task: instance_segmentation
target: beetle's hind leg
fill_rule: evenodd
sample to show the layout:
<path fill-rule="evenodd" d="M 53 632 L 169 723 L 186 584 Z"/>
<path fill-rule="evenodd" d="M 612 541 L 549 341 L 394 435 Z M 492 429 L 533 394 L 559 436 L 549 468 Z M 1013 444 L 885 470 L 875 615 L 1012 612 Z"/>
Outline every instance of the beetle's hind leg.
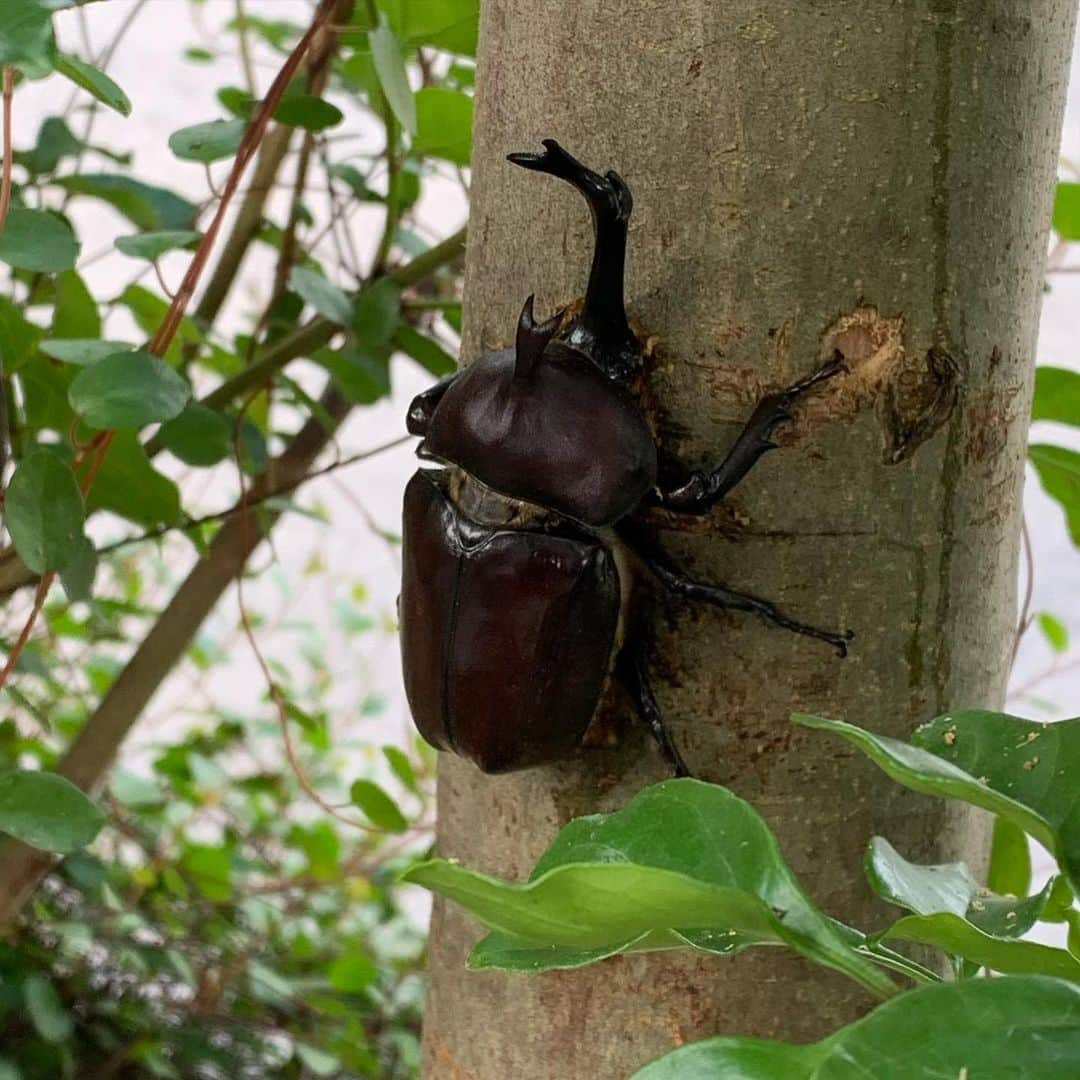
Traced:
<path fill-rule="evenodd" d="M 636 710 L 657 743 L 660 753 L 675 777 L 686 777 L 692 775 L 682 758 L 665 723 L 651 684 L 648 671 L 648 655 L 651 636 L 646 628 L 646 621 L 639 615 L 634 621 L 630 637 L 619 655 L 616 674 L 633 699 Z"/>
<path fill-rule="evenodd" d="M 602 175 L 584 166 L 553 139 L 544 139 L 542 153 L 515 153 L 508 155 L 508 160 L 524 168 L 549 174 L 566 181 L 582 193 L 589 205 L 595 228 L 595 247 L 583 309 L 570 333 L 570 342 L 614 375 L 624 374 L 636 367 L 640 359 L 636 338 L 629 326 L 625 310 L 624 282 L 628 223 L 634 203 L 630 189 L 617 173 L 610 170 Z"/>
<path fill-rule="evenodd" d="M 792 407 L 801 396 L 814 387 L 846 370 L 843 354 L 836 350 L 830 360 L 808 376 L 779 391 L 762 398 L 727 455 L 717 468 L 708 473 L 697 471 L 678 487 L 660 494 L 660 502 L 665 507 L 682 513 L 699 514 L 707 512 L 746 476 L 763 454 L 777 447 L 771 436 L 777 426 L 792 419 Z"/>

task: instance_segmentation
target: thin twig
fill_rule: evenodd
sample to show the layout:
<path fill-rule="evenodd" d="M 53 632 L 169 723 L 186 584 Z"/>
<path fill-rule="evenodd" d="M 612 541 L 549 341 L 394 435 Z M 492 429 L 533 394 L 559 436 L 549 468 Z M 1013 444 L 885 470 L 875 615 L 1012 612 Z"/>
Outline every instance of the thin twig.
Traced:
<path fill-rule="evenodd" d="M 256 152 L 273 114 L 313 40 L 330 17 L 336 0 L 323 0 L 310 26 L 277 75 L 247 128 L 239 146 L 217 210 L 198 246 L 182 282 L 158 330 L 149 343 L 147 350 L 159 356 L 163 355 L 178 329 L 212 249 L 230 203 L 239 185 L 244 170 Z"/>
<path fill-rule="evenodd" d="M 2 232 L 7 218 L 11 200 L 12 187 L 13 140 L 12 131 L 13 117 L 14 67 L 5 64 L 2 75 L 3 121 L 2 175 L 0 173 L 0 232 Z"/>
<path fill-rule="evenodd" d="M 31 613 L 24 625 L 14 645 L 0 674 L 0 688 L 5 684 L 25 646 L 38 616 L 44 604 L 45 599 L 55 577 L 55 573 L 48 573 L 42 577 L 37 588 Z"/>
<path fill-rule="evenodd" d="M 244 0 L 234 0 L 236 13 L 236 23 L 239 42 L 239 47 L 246 88 L 252 98 L 258 98 L 257 85 L 251 52 L 247 18 L 244 6 Z"/>
<path fill-rule="evenodd" d="M 195 518 L 189 518 L 177 524 L 163 525 L 134 536 L 124 538 L 98 549 L 98 555 L 104 555 L 135 544 L 157 539 L 177 531 L 184 531 L 214 522 L 227 520 L 249 508 L 285 494 L 291 493 L 312 480 L 328 475 L 338 470 L 367 460 L 403 445 L 411 440 L 413 436 L 405 435 L 370 449 L 334 461 L 327 465 L 309 472 L 293 481 L 266 490 L 255 498 L 249 498 L 230 507 Z"/>
<path fill-rule="evenodd" d="M 370 825 L 341 814 L 336 807 L 325 800 L 309 779 L 293 744 L 286 699 L 269 666 L 256 638 L 244 597 L 245 568 L 242 564 L 236 578 L 238 610 L 243 631 L 266 683 L 268 695 L 277 712 L 287 760 L 292 772 L 308 797 L 326 813 L 344 824 L 367 831 L 373 831 Z M 240 432 L 246 410 L 255 395 L 251 394 L 239 412 L 234 429 L 233 448 L 240 488 L 239 507 L 239 524 L 244 550 L 250 547 L 250 521 L 248 495 L 243 466 Z"/>

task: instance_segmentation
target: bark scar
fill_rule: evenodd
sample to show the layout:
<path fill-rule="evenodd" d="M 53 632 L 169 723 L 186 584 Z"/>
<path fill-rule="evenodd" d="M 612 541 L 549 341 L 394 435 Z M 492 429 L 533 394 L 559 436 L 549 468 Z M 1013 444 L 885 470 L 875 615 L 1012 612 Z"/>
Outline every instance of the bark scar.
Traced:
<path fill-rule="evenodd" d="M 910 458 L 948 419 L 958 403 L 962 385 L 961 364 L 945 350 L 935 346 L 923 352 L 905 347 L 903 316 L 884 316 L 873 306 L 862 306 L 834 320 L 821 337 L 821 357 L 840 351 L 845 359 L 849 373 L 824 385 L 802 409 L 792 436 L 799 439 L 809 430 L 828 422 L 853 419 L 863 409 L 874 406 L 882 426 L 884 439 L 883 460 L 888 464 L 898 464 Z"/>

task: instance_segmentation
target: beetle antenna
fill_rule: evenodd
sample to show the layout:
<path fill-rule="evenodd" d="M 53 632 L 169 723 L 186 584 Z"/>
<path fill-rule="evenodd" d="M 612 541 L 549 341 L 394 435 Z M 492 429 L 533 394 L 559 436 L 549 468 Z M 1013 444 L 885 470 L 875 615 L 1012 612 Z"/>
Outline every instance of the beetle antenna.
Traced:
<path fill-rule="evenodd" d="M 529 376 L 537 362 L 560 327 L 564 311 L 559 311 L 543 323 L 537 324 L 534 318 L 534 295 L 530 295 L 525 302 L 519 320 L 516 338 L 516 352 L 515 377 L 524 378 Z"/>

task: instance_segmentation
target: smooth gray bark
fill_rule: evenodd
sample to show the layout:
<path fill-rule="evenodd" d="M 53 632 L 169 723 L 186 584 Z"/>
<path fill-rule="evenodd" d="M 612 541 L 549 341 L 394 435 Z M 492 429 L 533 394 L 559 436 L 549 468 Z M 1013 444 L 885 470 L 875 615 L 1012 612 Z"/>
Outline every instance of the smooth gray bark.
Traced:
<path fill-rule="evenodd" d="M 510 338 L 523 297 L 535 290 L 542 315 L 582 292 L 591 234 L 579 196 L 552 179 L 519 173 L 502 159 L 553 135 L 593 167 L 618 169 L 635 191 L 627 296 L 634 317 L 656 342 L 663 443 L 693 464 L 716 462 L 761 391 L 789 382 L 839 346 L 853 369 L 803 407 L 783 449 L 768 456 L 723 509 L 693 526 L 671 519 L 660 532 L 664 547 L 697 575 L 776 600 L 795 618 L 857 631 L 850 660 L 838 661 L 826 647 L 741 617 L 669 604 L 660 623 L 656 675 L 665 712 L 692 768 L 752 799 L 778 833 L 788 859 L 824 908 L 865 928 L 883 924 L 863 879 L 860 857 L 871 834 L 887 835 L 907 858 L 934 862 L 964 850 L 978 861 L 980 827 L 938 803 L 902 792 L 828 736 L 791 728 L 792 709 L 840 717 L 904 738 L 923 720 L 959 706 L 1000 706 L 1013 637 L 1020 492 L 1050 200 L 1075 14 L 1074 0 L 623 0 L 492 0 L 483 4 L 463 357 Z M 426 1077 L 441 1080 L 619 1080 L 673 1045 L 721 1032 L 810 1039 L 852 1019 L 871 1004 L 857 986 L 779 950 L 753 950 L 731 960 L 669 954 L 617 959 L 581 972 L 516 977 L 465 972 L 465 959 L 480 930 L 452 906 L 436 903 L 425 1031 Z M 566 766 L 492 779 L 447 756 L 440 762 L 439 851 L 485 871 L 520 877 L 570 816 L 617 807 L 663 771 L 652 745 L 632 727 L 616 749 L 590 752 Z"/>

